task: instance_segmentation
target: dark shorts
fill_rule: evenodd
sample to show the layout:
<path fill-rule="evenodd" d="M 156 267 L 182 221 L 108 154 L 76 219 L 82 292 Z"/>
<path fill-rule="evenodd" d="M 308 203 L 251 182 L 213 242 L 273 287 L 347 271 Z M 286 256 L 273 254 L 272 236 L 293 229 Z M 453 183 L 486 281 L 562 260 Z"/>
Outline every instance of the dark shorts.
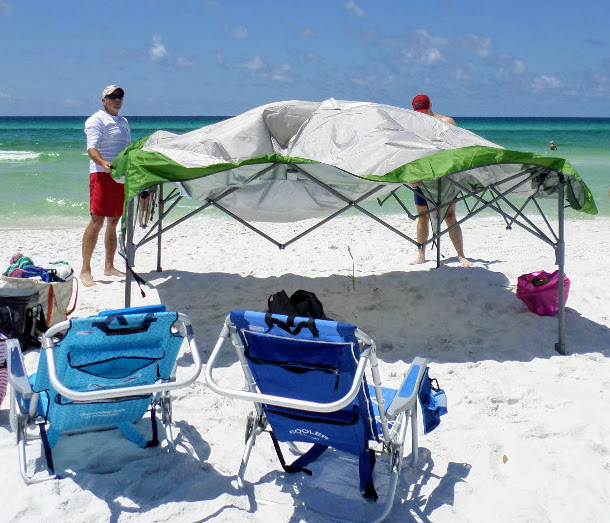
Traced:
<path fill-rule="evenodd" d="M 419 206 L 423 206 L 427 207 L 428 206 L 427 202 L 424 197 L 423 193 L 419 187 L 414 188 L 414 199 L 415 205 Z"/>
<path fill-rule="evenodd" d="M 109 173 L 103 172 L 90 173 L 90 212 L 92 215 L 109 217 L 119 217 L 123 215 L 124 195 L 124 186 L 113 179 Z"/>

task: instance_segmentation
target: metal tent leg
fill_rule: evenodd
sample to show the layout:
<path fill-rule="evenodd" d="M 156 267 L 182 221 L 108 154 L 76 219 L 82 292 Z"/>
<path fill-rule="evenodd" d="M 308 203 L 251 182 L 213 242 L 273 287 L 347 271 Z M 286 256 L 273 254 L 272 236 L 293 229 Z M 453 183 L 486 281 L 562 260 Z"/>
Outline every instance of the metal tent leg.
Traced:
<path fill-rule="evenodd" d="M 157 197 L 158 213 L 158 227 L 157 250 L 157 273 L 162 271 L 161 259 L 162 245 L 162 231 L 163 233 L 162 223 L 164 207 L 163 196 L 163 184 L 159 184 L 157 188 L 158 193 Z"/>
<path fill-rule="evenodd" d="M 442 201 L 441 188 L 441 182 L 439 177 L 437 184 L 437 197 L 438 201 L 436 203 L 436 217 L 437 225 L 436 232 L 437 236 L 436 241 L 436 257 L 437 259 L 436 268 L 439 268 L 441 265 L 441 234 L 439 234 L 441 230 L 442 224 L 441 216 L 440 207 Z"/>
<path fill-rule="evenodd" d="M 558 174 L 559 178 L 558 191 L 558 240 L 556 246 L 556 263 L 558 267 L 558 341 L 554 349 L 561 354 L 567 354 L 565 346 L 565 310 L 564 287 L 565 257 L 564 226 L 564 189 L 565 179 L 562 174 Z"/>
<path fill-rule="evenodd" d="M 132 197 L 127 204 L 126 219 L 126 227 L 125 250 L 126 257 L 125 296 L 125 307 L 130 307 L 131 303 L 131 291 L 132 277 L 131 270 L 135 257 L 135 247 L 133 242 L 134 232 L 134 202 Z"/>

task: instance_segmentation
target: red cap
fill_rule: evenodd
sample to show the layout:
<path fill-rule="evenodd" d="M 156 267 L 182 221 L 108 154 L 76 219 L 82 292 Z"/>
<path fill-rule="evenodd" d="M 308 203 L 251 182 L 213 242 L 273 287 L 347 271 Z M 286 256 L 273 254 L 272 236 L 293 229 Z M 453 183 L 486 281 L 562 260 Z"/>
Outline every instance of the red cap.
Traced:
<path fill-rule="evenodd" d="M 426 112 L 430 109 L 431 105 L 430 99 L 427 95 L 423 94 L 419 94 L 412 99 L 412 105 L 414 110 L 420 112 Z"/>

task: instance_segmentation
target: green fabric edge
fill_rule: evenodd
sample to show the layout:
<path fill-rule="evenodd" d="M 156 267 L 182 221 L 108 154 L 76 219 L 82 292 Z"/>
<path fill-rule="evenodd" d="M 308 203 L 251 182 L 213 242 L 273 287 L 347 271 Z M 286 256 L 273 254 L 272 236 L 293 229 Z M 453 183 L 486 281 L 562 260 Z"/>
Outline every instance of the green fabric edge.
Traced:
<path fill-rule="evenodd" d="M 514 164 L 538 166 L 546 168 L 566 176 L 566 185 L 565 198 L 573 209 L 590 214 L 598 214 L 592 193 L 571 164 L 563 158 L 543 156 L 528 152 L 522 152 L 483 146 L 470 146 L 440 152 L 415 160 L 383 175 L 361 175 L 366 179 L 394 183 L 405 183 L 419 181 L 433 180 L 448 174 L 456 173 L 479 167 L 500 164 Z M 141 150 L 149 137 L 144 137 L 130 145 L 119 154 L 112 164 L 112 175 L 116 178 L 125 177 L 125 203 L 143 189 L 160 183 L 186 181 L 247 165 L 278 163 L 320 163 L 315 160 L 284 156 L 277 154 L 265 155 L 233 163 L 221 163 L 203 167 L 187 168 L 173 161 L 160 153 Z M 581 205 L 574 194 L 573 184 L 581 184 L 585 202 Z"/>
<path fill-rule="evenodd" d="M 133 143 L 121 152 L 112 163 L 112 177 L 119 179 L 124 176 L 125 203 L 134 196 L 144 189 L 157 184 L 167 182 L 181 182 L 195 179 L 247 165 L 282 163 L 319 163 L 314 160 L 284 156 L 276 154 L 265 155 L 232 163 L 231 162 L 215 164 L 203 167 L 188 168 L 168 158 L 161 153 L 141 150 L 149 137 L 145 137 Z"/>
<path fill-rule="evenodd" d="M 413 161 L 383 175 L 364 175 L 363 178 L 380 181 L 405 183 L 419 181 L 434 180 L 445 175 L 469 170 L 474 168 L 502 164 L 514 164 L 538 166 L 546 168 L 566 176 L 566 186 L 565 197 L 571 207 L 576 210 L 590 214 L 597 214 L 598 211 L 591 191 L 571 164 L 565 159 L 557 157 L 542 156 L 535 153 L 516 151 L 485 146 L 470 146 L 436 153 Z M 584 201 L 582 207 L 574 195 L 573 184 L 580 184 L 584 195 Z"/>

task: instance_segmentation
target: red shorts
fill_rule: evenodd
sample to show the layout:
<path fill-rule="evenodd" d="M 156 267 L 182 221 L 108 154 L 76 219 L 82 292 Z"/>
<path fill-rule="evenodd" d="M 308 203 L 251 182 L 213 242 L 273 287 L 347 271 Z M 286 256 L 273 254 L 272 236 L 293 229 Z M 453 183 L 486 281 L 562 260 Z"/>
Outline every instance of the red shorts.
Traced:
<path fill-rule="evenodd" d="M 109 173 L 103 172 L 90 173 L 90 211 L 91 215 L 110 217 L 119 217 L 123 215 L 124 197 L 124 186 L 113 179 Z"/>

